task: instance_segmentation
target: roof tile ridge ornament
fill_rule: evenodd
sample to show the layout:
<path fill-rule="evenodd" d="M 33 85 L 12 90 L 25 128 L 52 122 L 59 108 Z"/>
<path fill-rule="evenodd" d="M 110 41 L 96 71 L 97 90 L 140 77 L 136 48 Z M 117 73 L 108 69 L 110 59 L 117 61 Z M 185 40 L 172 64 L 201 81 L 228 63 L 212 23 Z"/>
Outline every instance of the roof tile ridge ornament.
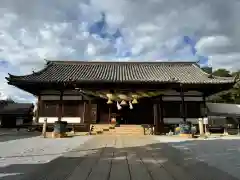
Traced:
<path fill-rule="evenodd" d="M 4 78 L 8 81 L 17 79 L 22 77 L 24 76 L 20 76 L 14 75 L 10 73 L 8 73 L 8 77 L 6 77 Z"/>
<path fill-rule="evenodd" d="M 47 59 L 44 59 L 45 63 L 45 66 L 47 66 L 52 63 L 52 61 Z"/>

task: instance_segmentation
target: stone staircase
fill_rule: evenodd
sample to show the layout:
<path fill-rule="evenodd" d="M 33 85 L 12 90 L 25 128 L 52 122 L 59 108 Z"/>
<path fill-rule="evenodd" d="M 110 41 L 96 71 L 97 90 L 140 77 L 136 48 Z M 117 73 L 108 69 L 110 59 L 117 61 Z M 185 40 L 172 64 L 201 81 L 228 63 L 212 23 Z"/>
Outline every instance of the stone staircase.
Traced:
<path fill-rule="evenodd" d="M 120 125 L 120 127 L 115 127 L 114 129 L 112 128 L 113 126 L 109 124 L 94 124 L 94 129 L 92 134 L 96 134 L 113 135 L 143 135 L 144 133 L 143 129 L 141 125 Z"/>
<path fill-rule="evenodd" d="M 119 127 L 115 127 L 115 129 L 113 129 L 109 132 L 107 133 L 109 134 L 124 135 L 143 135 L 144 133 L 143 129 L 141 125 L 122 125 Z"/>

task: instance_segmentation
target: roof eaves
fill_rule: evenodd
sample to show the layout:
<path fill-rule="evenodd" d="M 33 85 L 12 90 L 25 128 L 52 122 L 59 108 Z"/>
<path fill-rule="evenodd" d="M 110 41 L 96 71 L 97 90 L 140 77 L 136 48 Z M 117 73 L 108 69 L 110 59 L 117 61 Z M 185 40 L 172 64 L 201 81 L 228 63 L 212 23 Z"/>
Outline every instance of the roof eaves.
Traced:
<path fill-rule="evenodd" d="M 9 77 L 5 77 L 5 78 L 8 82 L 13 81 L 18 81 L 20 80 L 21 82 L 21 79 L 27 77 L 41 74 L 42 73 L 48 69 L 49 67 L 53 65 L 53 63 L 49 61 L 50 62 L 46 62 L 48 63 L 44 65 L 46 66 L 42 69 L 38 71 L 34 72 L 34 71 L 30 74 L 19 76 L 8 73 Z"/>
<path fill-rule="evenodd" d="M 200 66 L 199 67 L 196 63 L 192 65 L 202 73 L 208 77 L 210 81 L 211 80 L 219 80 L 219 83 L 235 83 L 235 79 L 232 77 L 222 77 L 213 75 L 206 72 L 201 69 Z M 213 84 L 215 83 L 214 81 Z M 211 81 L 210 83 L 212 83 Z"/>

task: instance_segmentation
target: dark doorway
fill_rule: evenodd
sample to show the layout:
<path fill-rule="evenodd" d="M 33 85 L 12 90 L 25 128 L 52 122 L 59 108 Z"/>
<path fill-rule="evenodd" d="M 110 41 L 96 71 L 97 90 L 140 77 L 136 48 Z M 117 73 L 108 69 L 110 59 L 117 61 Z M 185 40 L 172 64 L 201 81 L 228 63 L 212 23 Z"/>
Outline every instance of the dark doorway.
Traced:
<path fill-rule="evenodd" d="M 117 105 L 115 104 L 110 105 L 111 110 L 111 114 L 117 115 L 116 116 L 117 121 L 121 124 L 152 124 L 154 123 L 153 112 L 153 106 L 151 101 L 142 101 L 137 104 L 133 104 L 133 109 L 130 109 L 129 105 L 121 105 L 122 109 L 120 110 L 117 109 Z"/>

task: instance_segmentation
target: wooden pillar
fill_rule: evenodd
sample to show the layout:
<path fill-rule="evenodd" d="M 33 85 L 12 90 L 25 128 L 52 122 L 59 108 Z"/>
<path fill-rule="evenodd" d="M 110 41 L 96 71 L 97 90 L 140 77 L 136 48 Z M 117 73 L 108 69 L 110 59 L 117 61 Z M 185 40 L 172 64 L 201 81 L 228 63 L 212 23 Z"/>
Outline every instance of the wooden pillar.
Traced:
<path fill-rule="evenodd" d="M 206 99 L 205 95 L 203 95 L 203 109 L 204 107 L 203 117 L 207 117 L 207 112 Z"/>
<path fill-rule="evenodd" d="M 86 102 L 84 100 L 83 104 L 83 108 L 82 119 L 81 123 L 85 123 L 86 111 Z"/>
<path fill-rule="evenodd" d="M 182 84 L 180 84 L 180 94 L 182 103 L 181 104 L 181 115 L 184 122 L 186 122 L 186 113 L 185 106 L 184 93 L 184 89 Z"/>
<path fill-rule="evenodd" d="M 156 131 L 153 133 L 158 134 L 163 134 L 164 132 L 164 121 L 163 117 L 164 119 L 163 112 L 163 105 L 162 94 L 158 100 L 157 98 L 157 102 L 154 105 L 153 109 L 154 111 L 153 110 L 154 114 L 154 123 L 155 127 L 154 131 Z"/>
<path fill-rule="evenodd" d="M 92 119 L 92 104 L 91 100 L 88 100 L 87 104 L 87 108 L 85 122 L 87 126 L 88 129 L 90 129 L 90 127 Z"/>
<path fill-rule="evenodd" d="M 154 124 L 155 128 L 154 129 L 155 132 L 153 133 L 158 134 L 159 134 L 159 125 L 158 110 L 158 104 L 155 102 L 153 105 L 153 110 Z"/>
<path fill-rule="evenodd" d="M 63 113 L 63 91 L 61 91 L 60 95 L 60 99 L 58 109 L 58 121 L 61 121 Z"/>
<path fill-rule="evenodd" d="M 109 109 L 108 120 L 109 125 L 111 122 L 111 107 L 109 105 Z"/>
<path fill-rule="evenodd" d="M 206 118 L 208 117 L 208 115 L 206 103 L 206 97 L 204 93 L 203 95 L 203 102 L 204 112 L 203 117 Z M 206 135 L 208 132 L 208 124 L 204 124 L 204 129 Z"/>
<path fill-rule="evenodd" d="M 39 123 L 37 122 L 39 122 L 40 110 L 41 106 L 40 108 L 41 101 L 41 97 L 39 94 L 37 104 L 37 109 L 35 113 L 35 122 Z"/>
<path fill-rule="evenodd" d="M 163 104 L 163 98 L 161 94 L 159 101 L 158 108 L 159 112 L 159 116 L 160 120 L 159 118 L 160 121 L 159 126 L 160 124 L 159 130 L 160 134 L 163 134 L 164 132 L 164 116 L 163 111 L 164 113 Z"/>

